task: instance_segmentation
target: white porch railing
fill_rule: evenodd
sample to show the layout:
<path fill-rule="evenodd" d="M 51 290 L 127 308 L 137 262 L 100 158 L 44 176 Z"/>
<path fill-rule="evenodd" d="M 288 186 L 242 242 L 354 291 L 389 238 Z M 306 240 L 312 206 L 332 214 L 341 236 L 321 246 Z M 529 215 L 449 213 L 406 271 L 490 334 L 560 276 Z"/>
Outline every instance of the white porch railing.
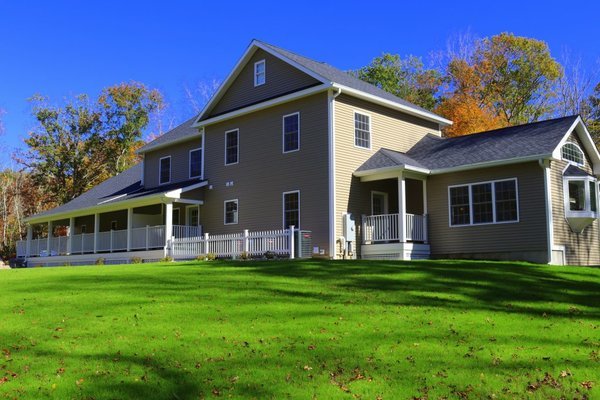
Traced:
<path fill-rule="evenodd" d="M 93 233 L 86 233 L 69 236 L 50 237 L 50 249 L 48 249 L 48 238 L 32 239 L 30 243 L 30 257 L 64 255 L 68 254 L 70 249 L 70 254 L 79 254 L 94 253 L 95 247 L 97 252 L 112 252 L 127 251 L 127 229 L 98 232 L 97 236 Z M 131 235 L 130 250 L 146 250 L 166 247 L 165 225 L 157 226 L 149 226 L 131 229 Z M 176 239 L 191 238 L 201 238 L 201 227 L 193 226 L 173 225 L 173 235 Z M 27 240 L 21 240 L 16 243 L 17 257 L 22 258 L 27 256 Z"/>
<path fill-rule="evenodd" d="M 248 232 L 247 230 L 241 233 L 220 235 L 210 235 L 207 233 L 200 237 L 194 238 L 174 238 L 170 244 L 170 255 L 175 258 L 191 258 L 201 255 L 214 254 L 218 257 L 239 257 L 244 251 L 250 256 L 259 256 L 269 251 L 279 255 L 288 255 L 294 259 L 294 230 L 291 226 L 289 229 L 255 232 Z"/>
<path fill-rule="evenodd" d="M 404 223 L 404 237 L 401 237 L 401 226 L 400 222 L 401 214 L 387 214 L 367 216 L 363 216 L 362 226 L 363 244 L 400 241 L 404 240 L 411 241 L 418 241 L 427 242 L 427 215 L 405 214 Z"/>

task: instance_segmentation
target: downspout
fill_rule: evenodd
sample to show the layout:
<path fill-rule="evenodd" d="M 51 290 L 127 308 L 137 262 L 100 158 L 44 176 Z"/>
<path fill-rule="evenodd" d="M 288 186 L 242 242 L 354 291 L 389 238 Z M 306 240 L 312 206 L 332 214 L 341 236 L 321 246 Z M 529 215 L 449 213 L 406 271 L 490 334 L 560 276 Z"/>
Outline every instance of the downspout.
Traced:
<path fill-rule="evenodd" d="M 543 170 L 544 175 L 545 199 L 546 220 L 547 238 L 547 262 L 548 264 L 552 263 L 552 251 L 554 243 L 553 222 L 552 208 L 551 179 L 550 160 L 539 159 L 538 163 Z"/>
<path fill-rule="evenodd" d="M 336 239 L 335 235 L 336 231 L 336 206 L 335 173 L 335 100 L 342 92 L 341 88 L 333 88 L 328 91 L 328 144 L 329 190 L 329 256 L 332 260 L 336 258 Z"/>

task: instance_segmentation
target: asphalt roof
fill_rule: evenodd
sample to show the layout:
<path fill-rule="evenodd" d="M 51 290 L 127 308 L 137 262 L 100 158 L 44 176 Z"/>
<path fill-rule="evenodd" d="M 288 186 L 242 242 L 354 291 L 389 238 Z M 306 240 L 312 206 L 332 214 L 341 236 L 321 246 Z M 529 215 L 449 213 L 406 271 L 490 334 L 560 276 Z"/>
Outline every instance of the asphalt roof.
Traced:
<path fill-rule="evenodd" d="M 563 172 L 563 176 L 576 177 L 583 177 L 594 176 L 583 170 L 574 165 L 569 165 L 565 171 Z"/>
<path fill-rule="evenodd" d="M 451 138 L 443 138 L 433 135 L 427 135 L 422 139 L 406 153 L 402 153 L 387 149 L 381 149 L 362 165 L 356 171 L 364 171 L 373 169 L 408 165 L 433 170 L 450 168 L 496 161 L 501 161 L 532 156 L 545 156 L 551 154 L 579 116 L 571 116 L 488 131 L 469 135 Z"/>
<path fill-rule="evenodd" d="M 179 125 L 138 149 L 138 152 L 142 153 L 172 142 L 175 142 L 189 138 L 191 138 L 199 134 L 198 128 L 191 127 L 197 116 L 195 116 L 185 121 Z"/>
<path fill-rule="evenodd" d="M 273 45 L 257 40 L 259 43 L 297 63 L 329 81 L 361 91 L 423 112 L 434 118 L 441 118 L 440 116 L 430 111 L 394 95 L 376 86 L 361 80 L 350 74 L 323 62 L 319 62 Z"/>
<path fill-rule="evenodd" d="M 193 179 L 182 182 L 164 185 L 148 189 L 144 188 L 141 183 L 142 167 L 142 162 L 95 186 L 81 195 L 67 203 L 47 211 L 39 213 L 28 218 L 35 218 L 56 215 L 96 206 L 108 203 L 112 204 L 135 198 L 139 198 L 169 191 L 189 186 L 200 181 L 199 179 Z"/>

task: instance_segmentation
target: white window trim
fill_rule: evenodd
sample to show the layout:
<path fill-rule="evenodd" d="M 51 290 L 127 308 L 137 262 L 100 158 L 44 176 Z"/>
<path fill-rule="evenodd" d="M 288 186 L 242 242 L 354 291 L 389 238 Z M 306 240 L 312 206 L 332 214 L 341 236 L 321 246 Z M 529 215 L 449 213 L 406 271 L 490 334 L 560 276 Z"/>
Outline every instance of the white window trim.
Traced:
<path fill-rule="evenodd" d="M 187 206 L 186 207 L 186 225 L 189 226 L 200 226 L 200 210 L 198 205 L 189 205 Z M 192 225 L 191 222 L 191 211 L 195 209 L 198 213 L 198 221 L 197 225 Z"/>
<path fill-rule="evenodd" d="M 262 86 L 262 85 L 266 84 L 266 61 L 267 60 L 263 59 L 254 63 L 254 87 Z M 257 79 L 258 75 L 257 69 L 260 64 L 264 65 L 263 66 L 263 70 L 264 80 L 262 83 L 258 83 Z"/>
<path fill-rule="evenodd" d="M 171 160 L 170 160 L 169 165 L 169 180 L 166 182 L 161 182 L 162 170 L 162 161 L 163 159 L 171 159 L 171 158 L 170 154 L 169 156 L 161 157 L 159 160 L 159 174 L 158 179 L 159 185 L 163 185 L 168 184 L 171 182 L 172 172 L 172 164 Z"/>
<path fill-rule="evenodd" d="M 576 218 L 581 217 L 598 218 L 599 213 L 598 204 L 598 188 L 597 179 L 591 177 L 563 177 L 563 188 L 564 202 L 565 218 Z M 584 210 L 578 211 L 570 210 L 569 186 L 568 186 L 570 181 L 584 181 L 585 197 Z M 591 211 L 591 198 L 589 188 L 589 182 L 593 182 L 596 193 L 596 211 Z"/>
<path fill-rule="evenodd" d="M 373 120 L 371 114 L 366 112 L 357 110 L 353 110 L 353 118 L 352 122 L 353 132 L 352 138 L 354 147 L 364 150 L 372 150 L 372 143 L 373 139 L 372 134 L 372 128 Z M 356 145 L 356 115 L 358 114 L 369 117 L 369 147 L 365 147 Z"/>
<path fill-rule="evenodd" d="M 568 162 L 568 163 L 576 166 L 583 167 L 585 166 L 586 156 L 586 154 L 577 143 L 570 141 L 566 141 L 561 147 L 561 159 L 564 161 Z M 574 145 L 582 154 L 583 163 L 578 163 L 572 160 L 565 159 L 562 154 L 563 148 L 569 144 Z"/>
<path fill-rule="evenodd" d="M 238 199 L 228 199 L 230 200 L 226 200 L 223 202 L 224 206 L 223 211 L 224 209 L 224 216 L 223 214 L 224 220 L 223 218 L 224 225 L 237 225 L 239 222 L 239 203 Z M 227 211 L 226 206 L 228 202 L 235 202 L 237 207 L 236 208 L 236 220 L 235 222 L 227 223 L 226 220 Z"/>
<path fill-rule="evenodd" d="M 388 214 L 389 212 L 389 196 L 387 192 L 375 191 L 371 191 L 371 215 L 375 215 L 374 212 L 373 203 L 374 205 L 373 199 L 374 195 L 383 195 L 384 197 L 384 214 Z"/>
<path fill-rule="evenodd" d="M 189 162 L 189 177 L 190 179 L 195 178 L 201 178 L 202 180 L 202 174 L 203 170 L 202 166 L 203 162 L 203 147 L 193 149 L 189 150 L 188 156 Z M 193 176 L 192 173 L 192 152 L 196 152 L 194 151 L 200 151 L 201 157 L 200 174 L 198 175 Z"/>
<path fill-rule="evenodd" d="M 181 217 L 181 212 L 180 208 L 173 208 L 172 215 L 172 224 L 175 225 L 180 225 Z M 177 220 L 176 222 L 175 215 L 177 216 Z"/>
<path fill-rule="evenodd" d="M 291 191 L 287 191 L 282 193 L 282 223 L 283 229 L 288 229 L 289 227 L 290 226 L 285 226 L 285 196 L 288 194 L 297 193 L 298 195 L 298 226 L 295 226 L 295 229 L 300 229 L 301 217 L 301 195 L 300 190 L 293 190 Z"/>
<path fill-rule="evenodd" d="M 513 178 L 509 178 L 469 183 L 448 186 L 448 222 L 450 228 L 456 228 L 476 226 L 495 225 L 518 223 L 520 222 L 519 188 L 517 177 Z M 495 183 L 500 182 L 504 182 L 507 181 L 515 181 L 516 208 L 517 216 L 516 220 L 508 221 L 504 221 L 496 222 L 496 206 Z M 473 223 L 473 212 L 472 189 L 473 185 L 487 184 L 492 183 L 492 208 L 493 222 L 479 223 Z M 470 223 L 466 224 L 452 224 L 452 217 L 451 210 L 452 206 L 450 193 L 452 188 L 463 187 L 468 185 L 469 191 L 469 203 Z"/>
<path fill-rule="evenodd" d="M 301 133 L 300 135 L 301 130 L 300 123 L 300 112 L 296 112 L 285 115 L 282 116 L 282 150 L 283 154 L 291 153 L 296 152 L 300 150 L 300 139 Z M 288 117 L 295 116 L 293 115 L 297 115 L 298 119 L 298 133 L 297 131 L 298 139 L 298 147 L 295 149 L 286 151 L 285 148 L 285 118 Z"/>
<path fill-rule="evenodd" d="M 224 164 L 225 166 L 234 165 L 239 163 L 240 153 L 240 141 L 239 128 L 229 130 L 225 132 L 224 141 Z M 237 132 L 237 153 L 236 162 L 232 163 L 227 163 L 227 135 L 232 132 Z"/>

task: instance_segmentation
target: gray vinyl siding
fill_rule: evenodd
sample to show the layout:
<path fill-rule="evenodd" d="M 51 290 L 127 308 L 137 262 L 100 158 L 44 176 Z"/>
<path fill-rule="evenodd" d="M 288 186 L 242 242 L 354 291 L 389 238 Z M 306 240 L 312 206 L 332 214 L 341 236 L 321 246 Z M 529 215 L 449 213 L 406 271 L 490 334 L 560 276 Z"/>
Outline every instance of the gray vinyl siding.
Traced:
<path fill-rule="evenodd" d="M 600 265 L 600 235 L 598 221 L 594 222 L 586 228 L 580 234 L 572 232 L 565 218 L 565 212 L 563 178 L 563 172 L 568 165 L 566 161 L 561 160 L 552 162 L 551 167 L 551 190 L 552 198 L 554 245 L 561 246 L 565 246 L 565 260 L 567 264 L 576 265 Z M 591 174 L 592 170 L 591 164 L 589 156 L 585 153 L 585 149 L 576 134 L 572 134 L 568 141 L 577 143 L 584 152 L 586 159 L 585 166 L 579 167 Z"/>
<path fill-rule="evenodd" d="M 335 210 L 336 238 L 342 235 L 341 215 L 349 211 L 355 215 L 356 223 L 360 224 L 360 214 L 370 214 L 370 192 L 376 185 L 362 183 L 359 178 L 353 176 L 354 171 L 381 148 L 386 148 L 397 151 L 406 152 L 427 134 L 439 135 L 439 125 L 416 117 L 342 94 L 335 99 L 335 179 L 336 205 Z M 371 149 L 355 147 L 354 111 L 370 115 L 371 133 Z M 389 189 L 391 196 L 397 196 L 397 186 Z M 336 252 L 340 253 L 339 245 Z"/>
<path fill-rule="evenodd" d="M 300 190 L 300 228 L 313 231 L 313 245 L 328 250 L 328 152 L 327 95 L 322 93 L 205 127 L 205 176 L 212 188 L 205 189 L 204 204 L 200 209 L 200 218 L 206 232 L 213 234 L 240 232 L 245 229 L 256 231 L 260 230 L 281 229 L 283 225 L 282 193 L 289 191 Z M 300 151 L 283 154 L 282 149 L 282 117 L 293 112 L 300 112 Z M 224 149 L 225 131 L 239 128 L 239 164 L 224 166 Z M 238 199 L 239 219 L 236 225 L 224 225 L 224 200 Z M 229 187 L 226 182 L 233 182 Z"/>
<path fill-rule="evenodd" d="M 222 97 L 212 109 L 207 118 L 230 111 L 265 100 L 310 87 L 320 83 L 316 79 L 260 49 L 259 48 L 246 64 Z M 266 62 L 266 83 L 256 87 L 254 85 L 254 63 L 264 59 Z"/>
<path fill-rule="evenodd" d="M 159 162 L 162 157 L 171 156 L 171 183 L 175 183 L 185 181 L 190 179 L 189 174 L 189 151 L 201 147 L 201 138 L 195 138 L 195 139 L 180 143 L 164 148 L 146 153 L 144 163 L 144 186 L 147 188 L 152 188 L 159 185 Z"/>
<path fill-rule="evenodd" d="M 546 222 L 544 172 L 537 162 L 526 163 L 430 176 L 427 183 L 429 226 L 428 230 L 432 257 L 481 258 L 511 260 L 519 259 L 547 263 L 547 227 Z M 449 227 L 448 186 L 473 183 L 517 177 L 519 216 L 519 222 L 513 223 Z"/>

